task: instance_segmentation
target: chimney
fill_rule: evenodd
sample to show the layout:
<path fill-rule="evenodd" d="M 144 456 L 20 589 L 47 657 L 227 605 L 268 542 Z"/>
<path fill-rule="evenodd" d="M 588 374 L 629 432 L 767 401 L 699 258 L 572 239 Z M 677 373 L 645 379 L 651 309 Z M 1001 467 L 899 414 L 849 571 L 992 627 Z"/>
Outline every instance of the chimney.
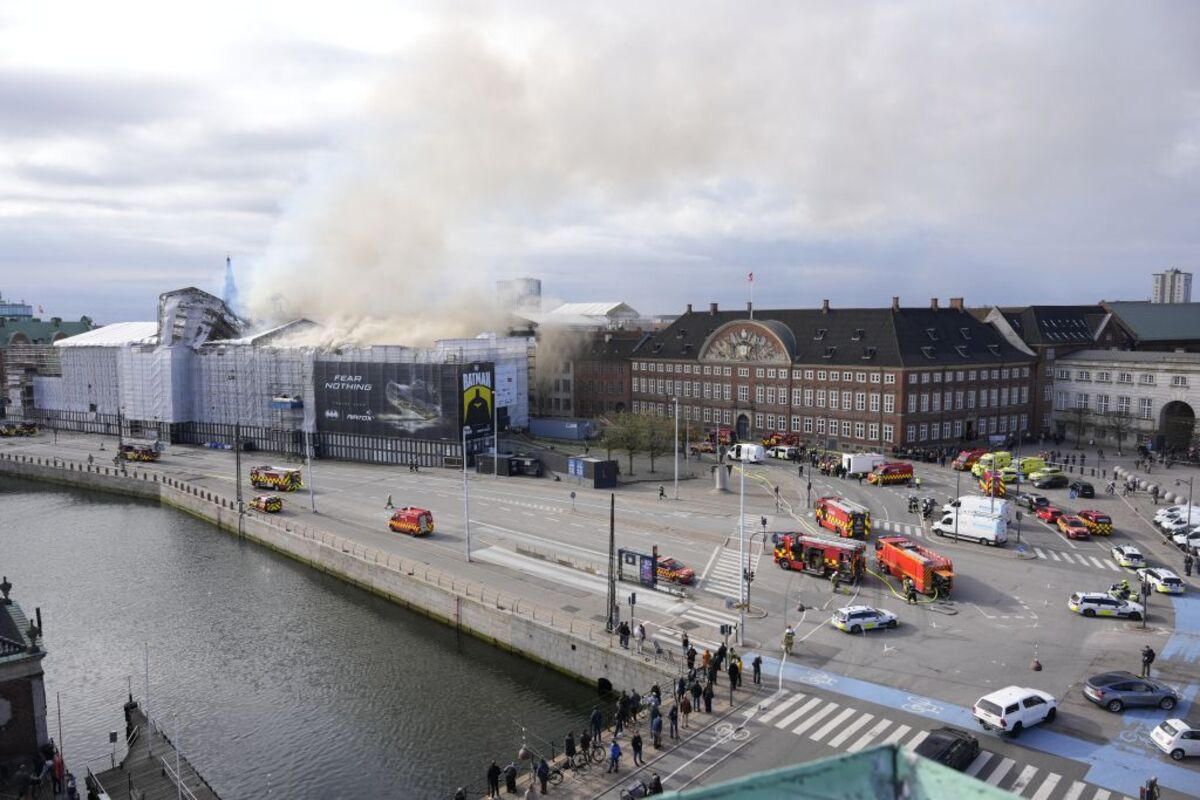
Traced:
<path fill-rule="evenodd" d="M 686 309 L 687 307 L 687 312 L 685 312 L 689 314 L 693 313 L 693 305 L 690 303 L 688 303 Z"/>
<path fill-rule="evenodd" d="M 747 309 L 748 313 L 753 314 L 753 308 L 752 301 L 747 301 Z"/>
<path fill-rule="evenodd" d="M 930 309 L 935 311 L 939 309 L 938 299 L 935 297 L 931 298 Z"/>
<path fill-rule="evenodd" d="M 822 313 L 826 314 L 830 311 L 829 301 L 828 299 L 823 299 L 822 304 Z"/>
<path fill-rule="evenodd" d="M 892 299 L 891 308 L 893 312 L 898 312 L 900 309 L 900 298 L 897 296 L 893 296 Z"/>
<path fill-rule="evenodd" d="M 962 311 L 963 309 L 963 298 L 959 297 L 953 297 L 949 299 L 949 305 L 951 309 Z"/>
<path fill-rule="evenodd" d="M 718 303 L 712 301 L 710 304 L 709 312 L 711 316 L 715 316 L 718 312 Z"/>

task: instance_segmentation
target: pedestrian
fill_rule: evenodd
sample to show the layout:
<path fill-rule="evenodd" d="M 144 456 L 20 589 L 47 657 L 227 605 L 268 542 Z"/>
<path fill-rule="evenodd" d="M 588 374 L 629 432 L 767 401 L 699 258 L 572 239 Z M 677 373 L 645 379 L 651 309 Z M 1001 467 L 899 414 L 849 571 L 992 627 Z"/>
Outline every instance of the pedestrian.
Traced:
<path fill-rule="evenodd" d="M 858 484 L 861 485 L 863 481 L 863 473 L 859 472 L 857 475 Z"/>
<path fill-rule="evenodd" d="M 841 576 L 836 570 L 831 574 L 830 579 L 832 593 L 840 593 L 840 586 Z"/>
<path fill-rule="evenodd" d="M 642 697 L 635 689 L 629 697 L 628 708 L 631 718 L 635 721 L 637 721 L 642 703 Z"/>
<path fill-rule="evenodd" d="M 701 658 L 702 670 L 707 671 L 713 660 L 713 654 L 706 648 Z"/>
<path fill-rule="evenodd" d="M 761 677 L 762 659 L 760 655 L 756 654 L 752 662 L 753 683 L 757 685 L 761 685 Z"/>
<path fill-rule="evenodd" d="M 564 742 L 564 754 L 567 760 L 567 764 L 570 766 L 574 766 L 574 759 L 576 755 L 576 747 L 573 732 L 569 731 Z"/>
<path fill-rule="evenodd" d="M 503 772 L 505 780 L 505 784 L 506 792 L 510 794 L 517 794 L 517 779 L 518 771 L 515 762 L 511 762 L 505 767 Z"/>
<path fill-rule="evenodd" d="M 633 758 L 633 762 L 635 766 L 640 766 L 644 765 L 644 760 L 642 756 L 643 746 L 642 738 L 639 731 L 636 728 L 630 741 Z"/>
<path fill-rule="evenodd" d="M 715 694 L 712 681 L 710 681 L 704 688 L 702 696 L 703 697 L 705 713 L 712 714 L 712 704 Z"/>
<path fill-rule="evenodd" d="M 622 648 L 628 649 L 628 643 L 630 635 L 630 630 L 628 624 L 623 621 L 618 626 L 618 631 L 619 643 Z"/>
<path fill-rule="evenodd" d="M 666 499 L 665 486 L 661 484 L 659 485 L 658 500 L 662 500 Z"/>
<path fill-rule="evenodd" d="M 716 652 L 715 659 L 716 666 L 718 670 L 722 668 L 728 654 L 728 648 L 723 642 Z"/>
<path fill-rule="evenodd" d="M 499 786 L 499 781 L 501 773 L 501 769 L 494 759 L 487 771 L 488 792 L 487 797 L 492 798 L 499 797 L 500 793 Z"/>
<path fill-rule="evenodd" d="M 662 739 L 663 719 L 661 714 L 652 718 L 650 725 L 650 730 L 653 744 L 656 749 L 662 749 Z"/>
<path fill-rule="evenodd" d="M 690 646 L 690 640 L 688 634 L 685 632 L 683 632 L 681 641 L 682 651 L 685 655 L 688 653 Z"/>
<path fill-rule="evenodd" d="M 1140 800 L 1159 800 L 1160 796 L 1160 791 L 1156 777 L 1151 777 L 1140 790 Z"/>
<path fill-rule="evenodd" d="M 550 771 L 548 763 L 545 758 L 542 758 L 536 768 L 536 775 L 540 785 L 542 795 L 548 794 L 548 783 Z"/>
<path fill-rule="evenodd" d="M 591 733 L 591 737 L 598 742 L 602 742 L 603 715 L 598 706 L 594 706 L 589 719 Z"/>
<path fill-rule="evenodd" d="M 94 463 L 94 456 L 91 454 L 88 455 L 87 464 L 88 462 L 89 467 L 93 465 Z"/>
<path fill-rule="evenodd" d="M 1157 485 L 1151 487 L 1152 503 L 1157 504 L 1159 492 Z"/>
<path fill-rule="evenodd" d="M 693 707 L 692 703 L 689 697 L 685 695 L 680 702 L 680 715 L 681 713 L 684 728 L 690 727 L 689 720 L 690 714 L 692 713 Z"/>
<path fill-rule="evenodd" d="M 52 776 L 54 793 L 57 797 L 61 792 L 62 794 L 65 776 L 65 764 L 61 752 L 56 748 L 53 756 L 52 765 Z"/>
<path fill-rule="evenodd" d="M 681 676 L 676 683 L 674 697 L 675 695 L 676 703 L 686 693 L 687 685 L 685 678 Z"/>
<path fill-rule="evenodd" d="M 393 509 L 394 507 L 393 502 L 393 498 L 392 494 L 388 494 L 385 505 L 385 509 Z"/>
<path fill-rule="evenodd" d="M 622 753 L 619 743 L 614 740 L 609 749 L 609 761 L 607 773 L 619 773 L 619 763 Z"/>
<path fill-rule="evenodd" d="M 718 681 L 719 672 L 720 670 L 715 662 L 710 665 L 707 675 L 708 684 L 716 684 Z"/>
<path fill-rule="evenodd" d="M 697 656 L 697 652 L 694 647 L 689 646 L 686 652 L 686 660 L 688 668 L 690 671 L 695 669 L 695 664 Z"/>
<path fill-rule="evenodd" d="M 1191 552 L 1189 552 L 1185 555 L 1184 562 L 1184 566 L 1185 576 L 1191 576 L 1194 563 L 1194 558 Z"/>
<path fill-rule="evenodd" d="M 644 623 L 638 623 L 636 629 L 637 651 L 639 653 L 643 652 L 644 645 L 646 638 L 646 632 Z"/>
<path fill-rule="evenodd" d="M 668 712 L 669 730 L 669 736 L 673 739 L 678 739 L 679 707 L 678 703 L 673 703 L 670 707 Z"/>
<path fill-rule="evenodd" d="M 740 675 L 740 670 L 736 661 L 731 661 L 727 671 L 729 676 L 731 691 L 737 689 Z"/>
<path fill-rule="evenodd" d="M 657 773 L 653 773 L 649 784 L 647 790 L 648 795 L 656 795 L 664 793 L 661 779 Z"/>
<path fill-rule="evenodd" d="M 908 604 L 917 604 L 917 595 L 914 582 L 912 578 L 907 575 L 904 580 L 904 585 L 906 597 Z"/>
<path fill-rule="evenodd" d="M 1145 645 L 1141 653 L 1142 659 L 1142 668 L 1141 677 L 1147 678 L 1151 678 L 1151 668 L 1156 656 L 1155 651 L 1149 645 Z"/>

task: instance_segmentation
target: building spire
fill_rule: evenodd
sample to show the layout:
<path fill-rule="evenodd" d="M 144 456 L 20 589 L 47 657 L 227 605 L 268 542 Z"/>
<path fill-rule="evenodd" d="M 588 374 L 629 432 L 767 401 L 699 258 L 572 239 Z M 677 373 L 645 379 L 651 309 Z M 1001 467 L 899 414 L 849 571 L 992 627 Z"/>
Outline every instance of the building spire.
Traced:
<path fill-rule="evenodd" d="M 236 312 L 238 305 L 238 294 L 231 263 L 231 257 L 227 255 L 222 299 L 227 307 L 231 310 Z"/>

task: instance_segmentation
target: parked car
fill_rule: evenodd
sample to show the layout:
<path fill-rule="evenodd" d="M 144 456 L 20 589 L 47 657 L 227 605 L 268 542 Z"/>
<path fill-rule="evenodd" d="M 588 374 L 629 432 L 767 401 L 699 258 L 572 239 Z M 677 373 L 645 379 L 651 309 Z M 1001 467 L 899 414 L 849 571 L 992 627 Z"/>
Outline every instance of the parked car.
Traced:
<path fill-rule="evenodd" d="M 1183 531 L 1175 534 L 1171 537 L 1174 544 L 1185 550 L 1191 550 L 1200 547 L 1200 526 L 1196 526 L 1191 529 L 1186 529 Z"/>
<path fill-rule="evenodd" d="M 1050 505 L 1049 499 L 1041 495 L 1029 493 L 1019 493 L 1016 498 L 1017 503 L 1031 511 L 1036 512 L 1038 509 Z"/>
<path fill-rule="evenodd" d="M 1023 729 L 1044 722 L 1051 722 L 1056 718 L 1057 704 L 1054 696 L 1036 689 L 1020 687 L 1014 685 L 997 690 L 979 698 L 973 706 L 973 714 L 983 729 L 1009 733 L 1013 737 L 1019 736 Z"/>
<path fill-rule="evenodd" d="M 1200 756 L 1200 728 L 1193 728 L 1181 719 L 1173 718 L 1162 722 L 1151 732 L 1151 740 L 1165 753 L 1178 762 L 1189 756 Z"/>
<path fill-rule="evenodd" d="M 1156 706 L 1164 710 L 1171 710 L 1178 704 L 1179 696 L 1172 687 L 1154 680 L 1139 677 L 1127 671 L 1115 671 L 1100 674 L 1089 678 L 1084 685 L 1083 693 L 1086 698 L 1112 712 L 1119 712 L 1128 707 L 1146 706 L 1151 707 Z"/>
<path fill-rule="evenodd" d="M 1068 609 L 1086 617 L 1104 616 L 1109 617 L 1125 617 L 1132 620 L 1140 620 L 1144 612 L 1143 606 L 1139 603 L 1101 592 L 1075 592 L 1068 600 Z"/>
<path fill-rule="evenodd" d="M 1191 516 L 1167 517 L 1158 525 L 1166 536 L 1170 536 L 1187 531 L 1196 526 L 1200 521 L 1200 514 L 1193 513 Z"/>
<path fill-rule="evenodd" d="M 966 769 L 980 753 L 980 747 L 977 738 L 968 732 L 952 727 L 943 727 L 932 730 L 929 734 L 915 749 L 917 755 L 927 758 L 959 771 Z"/>
<path fill-rule="evenodd" d="M 1085 481 L 1076 480 L 1069 484 L 1069 489 L 1075 491 L 1077 496 L 1081 498 L 1095 498 L 1095 492 L 1093 484 Z"/>
<path fill-rule="evenodd" d="M 1185 586 L 1182 580 L 1170 570 L 1162 567 L 1140 568 L 1136 573 L 1139 578 L 1148 582 L 1153 590 L 1163 593 L 1179 594 L 1185 592 Z"/>
<path fill-rule="evenodd" d="M 1040 489 L 1046 489 L 1061 488 L 1068 485 L 1068 478 L 1062 474 L 1052 474 L 1032 481 L 1034 487 Z"/>
<path fill-rule="evenodd" d="M 1085 509 L 1078 512 L 1077 516 L 1083 521 L 1093 535 L 1111 535 L 1113 529 L 1112 518 L 1108 515 L 1096 510 L 1089 510 Z"/>
<path fill-rule="evenodd" d="M 699 455 L 705 453 L 715 453 L 716 449 L 713 443 L 708 441 L 701 441 L 690 446 L 690 452 L 694 455 Z"/>

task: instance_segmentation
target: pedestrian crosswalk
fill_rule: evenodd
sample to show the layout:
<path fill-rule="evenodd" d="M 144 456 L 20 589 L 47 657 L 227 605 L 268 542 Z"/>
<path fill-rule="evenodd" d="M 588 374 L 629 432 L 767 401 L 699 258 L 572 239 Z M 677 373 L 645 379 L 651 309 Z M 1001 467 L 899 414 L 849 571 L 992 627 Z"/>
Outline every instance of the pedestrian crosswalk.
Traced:
<path fill-rule="evenodd" d="M 873 531 L 891 533 L 914 537 L 925 538 L 925 533 L 921 525 L 917 524 L 906 523 L 890 520 L 873 520 L 872 525 Z"/>
<path fill-rule="evenodd" d="M 720 625 L 736 626 L 739 622 L 739 616 L 712 609 L 694 605 L 679 614 L 681 620 L 693 624 L 676 627 L 665 626 L 658 628 L 651 633 L 651 639 L 658 641 L 664 649 L 682 652 L 682 644 L 683 628 L 689 628 L 688 633 L 690 644 L 700 652 L 706 649 L 715 651 L 725 639 L 720 633 Z"/>
<path fill-rule="evenodd" d="M 756 548 L 752 548 L 743 556 L 738 547 L 720 547 L 715 559 L 702 580 L 701 588 L 707 592 L 740 599 L 743 567 L 745 563 L 742 558 L 748 559 L 752 571 L 757 570 L 760 555 Z"/>
<path fill-rule="evenodd" d="M 785 691 L 756 706 L 759 712 L 752 723 L 787 732 L 838 750 L 857 752 L 875 745 L 894 744 L 911 753 L 930 735 L 928 730 L 920 729 L 861 710 L 854 705 L 799 691 Z M 1110 791 L 1031 764 L 1025 764 L 987 750 L 982 751 L 963 772 L 992 786 L 1031 800 L 1130 800 Z"/>
<path fill-rule="evenodd" d="M 1040 559 L 1074 565 L 1078 565 L 1101 570 L 1107 570 L 1122 573 L 1123 569 L 1110 560 L 1077 552 L 1073 553 L 1033 547 L 1034 554 Z"/>

